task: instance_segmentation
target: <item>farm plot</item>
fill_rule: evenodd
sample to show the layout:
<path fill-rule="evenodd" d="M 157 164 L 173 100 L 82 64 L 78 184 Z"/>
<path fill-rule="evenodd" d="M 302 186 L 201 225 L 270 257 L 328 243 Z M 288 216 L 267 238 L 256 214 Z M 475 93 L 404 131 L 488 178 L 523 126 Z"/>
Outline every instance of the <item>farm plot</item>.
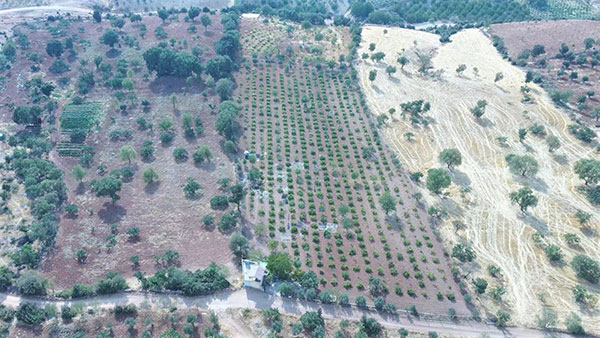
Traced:
<path fill-rule="evenodd" d="M 57 144 L 56 149 L 59 155 L 64 156 L 74 156 L 79 157 L 82 153 L 85 139 L 91 127 L 98 124 L 102 117 L 98 116 L 101 112 L 101 106 L 99 102 L 93 102 L 85 104 L 68 104 L 63 107 L 63 111 L 60 116 L 61 140 Z"/>
<path fill-rule="evenodd" d="M 234 176 L 233 166 L 225 154 L 213 127 L 215 122 L 214 109 L 219 101 L 214 88 L 208 86 L 199 78 L 156 77 L 145 70 L 143 53 L 161 42 L 175 50 L 198 56 L 200 62 L 205 63 L 216 55 L 212 47 L 223 31 L 219 15 L 210 15 L 212 24 L 204 31 L 199 22 L 184 22 L 183 15 L 173 14 L 164 23 L 156 16 L 143 16 L 140 21 L 116 22 L 61 18 L 52 22 L 32 22 L 18 26 L 15 33 L 29 57 L 18 58 L 10 70 L 11 82 L 6 84 L 5 96 L 13 103 L 45 106 L 43 118 L 58 146 L 50 153 L 50 159 L 63 171 L 68 194 L 54 246 L 43 258 L 39 268 L 48 278 L 53 278 L 57 289 L 70 287 L 75 283 L 90 283 L 113 271 L 130 278 L 135 272 L 152 273 L 161 266 L 161 259 L 167 250 L 177 250 L 175 264 L 191 269 L 205 267 L 211 261 L 232 266 L 230 251 L 221 249 L 227 246 L 228 236 L 203 225 L 202 218 L 217 218 L 229 210 L 213 210 L 208 202 L 214 195 L 223 194 L 216 181 Z M 120 190 L 111 198 L 97 194 L 92 183 L 108 178 L 120 180 Z M 113 29 L 120 41 L 112 47 L 101 43 L 100 38 L 107 29 Z M 61 42 L 65 53 L 49 55 L 46 43 L 52 40 Z M 193 155 L 200 147 L 212 155 L 196 162 Z M 41 94 L 49 88 L 53 89 L 50 96 Z M 1 119 L 11 119 L 9 113 Z"/>
<path fill-rule="evenodd" d="M 600 214 L 575 188 L 582 183 L 573 172 L 573 164 L 581 158 L 599 158 L 594 148 L 585 145 L 572 136 L 567 127 L 572 122 L 559 110 L 539 86 L 528 84 L 530 103 L 522 102 L 525 73 L 501 58 L 483 32 L 475 29 L 460 32 L 452 37 L 453 43 L 441 44 L 438 36 L 429 33 L 388 27 L 385 34 L 382 27 L 366 26 L 363 30 L 360 54 L 382 52 L 386 54 L 381 62 L 363 61 L 358 66 L 360 81 L 370 108 L 379 116 L 388 115 L 389 126 L 384 133 L 395 149 L 402 164 L 411 172 L 425 172 L 430 168 L 439 166 L 438 155 L 442 149 L 457 148 L 462 155 L 462 164 L 451 173 L 453 183 L 442 198 L 428 194 L 427 200 L 449 212 L 440 230 L 447 244 L 466 243 L 475 250 L 476 262 L 463 265 L 463 271 L 470 279 L 483 278 L 489 283 L 488 290 L 503 287 L 507 294 L 498 298 L 488 294 L 477 296 L 494 315 L 498 309 L 511 312 L 513 321 L 533 325 L 542 307 L 550 307 L 563 318 L 572 311 L 581 315 L 588 329 L 596 332 L 600 324 L 597 317 L 574 302 L 571 288 L 581 283 L 596 293 L 596 287 L 578 279 L 568 264 L 552 264 L 543 250 L 552 244 L 561 248 L 565 262 L 582 253 L 599 260 L 600 252 L 595 231 Z M 431 104 L 431 110 L 426 115 L 428 126 L 420 125 L 394 114 L 390 116 L 389 109 L 414 100 L 423 100 Z M 530 178 L 516 176 L 510 173 L 504 158 L 511 153 L 532 155 L 539 164 L 539 174 Z M 509 194 L 525 185 L 530 186 L 539 200 L 538 205 L 522 214 L 510 201 Z M 530 133 L 519 143 L 518 129 L 531 127 L 535 124 L 542 125 L 548 134 L 556 136 L 563 146 L 551 154 L 544 139 Z M 588 226 L 580 226 L 574 216 L 578 209 L 590 213 L 593 219 Z M 478 119 L 470 112 L 480 99 L 488 101 L 484 117 Z M 398 66 L 398 72 L 389 76 L 384 73 L 388 65 Z M 402 69 L 396 59 L 401 55 L 407 58 L 408 64 Z M 574 236 L 580 240 L 579 245 L 569 245 L 566 240 Z M 486 271 L 490 265 L 498 269 L 494 277 Z M 379 72 L 374 79 L 370 75 L 373 70 Z M 368 48 L 372 43 L 375 47 L 372 52 Z"/>
<path fill-rule="evenodd" d="M 422 206 L 411 196 L 417 191 L 379 137 L 379 132 L 368 117 L 358 88 L 350 73 L 299 62 L 292 57 L 282 65 L 260 62 L 254 68 L 247 62 L 241 65 L 237 78 L 237 99 L 242 111 L 245 130 L 241 145 L 248 154 L 241 164 L 252 187 L 244 211 L 246 219 L 252 224 L 259 243 L 271 249 L 289 253 L 296 268 L 315 272 L 323 289 L 331 290 L 338 295 L 385 297 L 387 302 L 401 308 L 414 303 L 420 311 L 446 314 L 451 307 L 464 316 L 468 314 L 462 295 L 450 272 L 443 248 Z M 389 194 L 394 198 L 389 215 L 381 208 L 379 200 L 383 194 Z M 244 56 L 251 54 L 250 46 L 243 43 Z M 258 176 L 264 177 L 262 185 L 256 184 Z M 386 288 L 376 285 L 382 281 Z"/>

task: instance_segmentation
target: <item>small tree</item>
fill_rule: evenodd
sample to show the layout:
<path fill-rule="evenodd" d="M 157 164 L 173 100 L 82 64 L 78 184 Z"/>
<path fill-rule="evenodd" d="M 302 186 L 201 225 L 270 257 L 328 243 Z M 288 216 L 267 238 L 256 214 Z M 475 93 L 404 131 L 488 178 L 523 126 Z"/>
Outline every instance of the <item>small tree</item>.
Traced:
<path fill-rule="evenodd" d="M 102 21 L 102 17 L 101 13 L 97 10 L 94 10 L 93 15 L 93 19 L 98 23 L 100 23 Z"/>
<path fill-rule="evenodd" d="M 572 334 L 579 335 L 581 335 L 585 334 L 585 330 L 583 329 L 582 322 L 581 318 L 576 314 L 572 312 L 571 313 L 565 320 L 565 324 L 568 332 Z"/>
<path fill-rule="evenodd" d="M 503 79 L 504 77 L 502 72 L 497 72 L 499 73 L 496 73 L 495 77 L 494 82 L 497 82 Z"/>
<path fill-rule="evenodd" d="M 390 78 L 392 74 L 396 73 L 396 67 L 390 65 L 386 67 L 386 72 Z"/>
<path fill-rule="evenodd" d="M 451 149 L 444 149 L 439 155 L 439 161 L 447 165 L 448 169 L 452 170 L 453 167 L 456 166 L 460 165 L 462 162 L 462 157 L 458 149 L 454 148 L 449 148 Z"/>
<path fill-rule="evenodd" d="M 497 320 L 496 324 L 498 325 L 496 326 L 502 327 L 506 326 L 507 322 L 510 321 L 511 317 L 510 314 L 502 310 L 498 310 L 498 311 L 496 314 Z"/>
<path fill-rule="evenodd" d="M 216 85 L 215 90 L 221 99 L 222 100 L 228 100 L 231 96 L 233 92 L 233 88 L 234 84 L 232 81 L 227 78 L 222 78 L 224 79 L 219 79 L 216 83 Z"/>
<path fill-rule="evenodd" d="M 164 24 L 165 20 L 169 17 L 169 13 L 166 9 L 162 8 L 164 9 L 159 9 L 157 12 L 158 16 L 163 22 Z"/>
<path fill-rule="evenodd" d="M 154 169 L 150 167 L 150 168 L 145 169 L 142 175 L 142 178 L 145 184 L 146 183 L 148 185 L 152 184 L 157 181 L 158 181 L 159 177 L 158 175 Z"/>
<path fill-rule="evenodd" d="M 233 254 L 239 258 L 243 258 L 246 257 L 249 251 L 250 247 L 249 248 L 249 243 L 246 237 L 245 237 L 239 233 L 236 233 L 232 235 L 232 236 L 229 243 L 229 247 Z"/>
<path fill-rule="evenodd" d="M 132 160 L 136 158 L 137 154 L 135 150 L 132 146 L 127 145 L 122 147 L 121 146 L 119 153 L 120 157 L 123 161 L 127 161 L 130 165 Z"/>
<path fill-rule="evenodd" d="M 485 293 L 486 289 L 487 289 L 488 283 L 485 279 L 479 278 L 477 278 L 473 280 L 473 284 L 475 285 L 477 293 L 481 294 Z"/>
<path fill-rule="evenodd" d="M 196 197 L 198 192 L 201 188 L 200 184 L 195 180 L 192 178 L 187 178 L 187 183 L 184 188 L 184 192 L 185 196 L 189 198 L 193 198 Z"/>
<path fill-rule="evenodd" d="M 212 20 L 211 19 L 208 15 L 204 14 L 201 17 L 201 23 L 204 28 L 206 33 L 208 26 L 210 26 L 212 24 Z"/>
<path fill-rule="evenodd" d="M 586 280 L 591 283 L 596 284 L 600 281 L 600 264 L 596 261 L 585 255 L 580 254 L 574 257 L 571 262 L 571 266 L 576 273 L 578 277 Z"/>
<path fill-rule="evenodd" d="M 520 128 L 518 131 L 518 133 L 519 141 L 522 142 L 524 141 L 527 134 L 527 129 L 524 128 Z"/>
<path fill-rule="evenodd" d="M 533 196 L 533 191 L 528 187 L 524 187 L 516 191 L 514 191 L 509 194 L 509 196 L 511 203 L 515 204 L 515 203 L 519 205 L 522 212 L 526 212 L 527 208 L 531 207 L 535 207 L 537 205 L 538 199 L 534 194 Z"/>
<path fill-rule="evenodd" d="M 60 40 L 54 39 L 50 41 L 49 41 L 46 46 L 46 51 L 49 56 L 60 57 L 64 51 L 64 47 L 62 42 Z"/>
<path fill-rule="evenodd" d="M 200 13 L 200 8 L 196 7 L 190 7 L 190 8 L 187 13 L 189 18 L 193 21 Z"/>
<path fill-rule="evenodd" d="M 73 176 L 77 181 L 81 183 L 83 178 L 87 175 L 88 171 L 84 168 L 79 165 L 75 165 L 77 166 L 74 166 L 71 172 Z"/>
<path fill-rule="evenodd" d="M 561 144 L 559 138 L 553 135 L 548 135 L 546 138 L 546 143 L 550 152 L 552 153 L 553 152 L 559 148 L 560 148 Z"/>
<path fill-rule="evenodd" d="M 563 256 L 564 256 L 560 247 L 556 245 L 548 245 L 544 250 L 548 258 L 553 262 L 558 262 L 562 260 Z"/>
<path fill-rule="evenodd" d="M 376 78 L 377 74 L 377 71 L 375 70 L 371 70 L 369 73 L 368 79 L 369 77 L 369 81 L 373 82 Z"/>
<path fill-rule="evenodd" d="M 478 119 L 482 117 L 484 115 L 486 106 L 487 106 L 487 101 L 485 100 L 479 100 L 476 105 L 476 106 L 470 109 L 471 113 Z"/>
<path fill-rule="evenodd" d="M 457 67 L 456 72 L 459 76 L 463 74 L 462 73 L 467 69 L 467 66 L 464 64 L 461 64 Z"/>

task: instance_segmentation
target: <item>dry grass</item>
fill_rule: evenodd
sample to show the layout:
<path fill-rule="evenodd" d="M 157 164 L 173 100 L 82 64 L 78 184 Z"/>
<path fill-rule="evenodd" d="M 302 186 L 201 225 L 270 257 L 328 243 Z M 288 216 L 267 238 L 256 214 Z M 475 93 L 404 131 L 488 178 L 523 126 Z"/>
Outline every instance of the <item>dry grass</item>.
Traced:
<path fill-rule="evenodd" d="M 541 247 L 548 244 L 556 244 L 563 248 L 566 263 L 576 254 L 584 253 L 596 259 L 600 258 L 597 237 L 585 236 L 573 216 L 577 208 L 593 213 L 592 227 L 596 227 L 600 214 L 575 188 L 582 183 L 573 173 L 572 164 L 582 157 L 598 158 L 594 149 L 585 146 L 568 134 L 567 126 L 571 123 L 563 112 L 556 108 L 540 87 L 530 85 L 533 104 L 523 104 L 520 89 L 524 84 L 524 73 L 501 58 L 485 35 L 476 29 L 463 31 L 453 36 L 453 42 L 442 45 L 437 36 L 429 33 L 388 27 L 385 35 L 382 27 L 366 26 L 363 30 L 363 42 L 359 55 L 368 51 L 369 43 L 376 43 L 376 51 L 383 51 L 387 57 L 379 64 L 362 60 L 358 66 L 361 84 L 370 107 L 375 114 L 385 114 L 393 106 L 399 112 L 399 103 L 421 99 L 430 101 L 432 108 L 428 114 L 434 121 L 428 128 L 415 127 L 395 114 L 395 119 L 384 132 L 408 171 L 422 171 L 439 166 L 437 156 L 444 148 L 459 148 L 464 162 L 452 175 L 454 182 L 444 198 L 427 196 L 429 204 L 441 204 L 450 213 L 442 226 L 443 237 L 451 245 L 462 239 L 471 242 L 477 253 L 477 262 L 466 267 L 470 279 L 479 276 L 486 278 L 492 286 L 503 284 L 507 290 L 503 304 L 495 303 L 488 295 L 480 298 L 494 313 L 498 307 L 510 309 L 514 322 L 533 325 L 544 301 L 563 317 L 571 311 L 581 312 L 572 299 L 571 288 L 579 282 L 570 267 L 550 264 Z M 530 154 L 539 161 L 540 171 L 534 179 L 515 178 L 508 170 L 504 158 L 509 153 Z M 549 153 L 544 140 L 529 134 L 523 145 L 518 141 L 517 130 L 534 124 L 543 124 L 549 133 L 561 138 L 562 147 L 554 154 Z M 528 184 L 539 198 L 538 206 L 524 216 L 509 200 L 508 193 L 523 186 Z M 432 66 L 427 77 L 418 73 L 418 58 L 416 53 L 432 55 Z M 482 121 L 476 121 L 469 110 L 480 99 L 487 99 L 488 107 Z M 563 237 L 564 233 L 576 233 L 581 239 L 581 247 L 576 250 L 568 247 Z M 495 280 L 485 272 L 489 263 L 501 267 L 503 278 Z M 582 315 L 589 330 L 600 327 L 599 319 L 583 311 Z M 402 71 L 396 61 L 399 52 L 410 58 L 410 64 Z M 466 229 L 456 233 L 451 223 L 454 219 L 466 223 Z M 397 66 L 398 72 L 390 78 L 384 73 L 388 63 Z M 508 137 L 507 147 L 500 147 L 495 139 L 501 136 Z M 376 80 L 371 84 L 367 76 L 372 69 L 379 71 Z M 459 77 L 455 71 L 459 64 L 466 64 L 467 70 Z M 537 233 L 544 234 L 541 245 L 535 244 L 532 238 Z M 407 141 L 403 136 L 407 131 L 416 134 L 414 141 Z M 495 84 L 494 79 L 497 72 L 503 72 L 504 79 Z M 478 76 L 473 72 L 474 67 L 478 67 Z M 470 188 L 470 192 L 464 193 L 464 188 Z"/>

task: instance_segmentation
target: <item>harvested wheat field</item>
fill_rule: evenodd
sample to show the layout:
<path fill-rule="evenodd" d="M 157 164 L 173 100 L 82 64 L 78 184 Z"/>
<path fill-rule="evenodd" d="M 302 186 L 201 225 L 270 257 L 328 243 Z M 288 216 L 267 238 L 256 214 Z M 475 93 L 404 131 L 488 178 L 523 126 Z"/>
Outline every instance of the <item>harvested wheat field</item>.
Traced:
<path fill-rule="evenodd" d="M 479 277 L 489 281 L 488 291 L 499 285 L 507 289 L 501 301 L 493 300 L 489 293 L 476 297 L 491 314 L 500 309 L 510 312 L 512 324 L 534 325 L 544 305 L 551 307 L 562 319 L 572 311 L 582 316 L 586 331 L 600 333 L 600 320 L 591 310 L 580 308 L 573 300 L 572 287 L 581 283 L 597 295 L 598 287 L 578 279 L 569 264 L 574 255 L 583 253 L 596 260 L 600 259 L 600 250 L 595 233 L 600 214 L 575 188 L 583 183 L 573 172 L 573 163 L 582 158 L 598 158 L 596 151 L 577 140 L 569 133 L 567 126 L 572 123 L 564 112 L 555 107 L 549 97 L 540 87 L 529 83 L 531 102 L 522 104 L 525 73 L 501 58 L 484 32 L 476 29 L 462 31 L 451 37 L 452 43 L 441 44 L 437 35 L 413 30 L 365 25 L 362 34 L 363 41 L 358 54 L 384 52 L 386 57 L 380 62 L 364 59 L 358 63 L 359 78 L 370 108 L 375 115 L 387 114 L 390 108 L 397 109 L 383 130 L 407 170 L 425 172 L 430 168 L 441 167 L 437 156 L 443 148 L 457 148 L 462 155 L 462 164 L 451 172 L 452 183 L 443 197 L 425 193 L 428 204 L 442 206 L 448 213 L 441 224 L 441 231 L 449 248 L 458 242 L 468 242 L 478 255 L 474 262 L 462 266 L 462 271 L 470 280 Z M 517 177 L 509 172 L 505 158 L 510 153 L 531 155 L 539 162 L 539 172 L 533 178 Z M 431 103 L 431 110 L 425 114 L 430 122 L 428 126 L 415 125 L 400 116 L 400 104 L 422 99 Z M 543 125 L 547 133 L 559 137 L 562 147 L 551 154 L 544 139 L 529 133 L 522 144 L 517 136 L 518 128 L 527 128 L 535 123 Z M 531 187 L 539 200 L 537 206 L 521 214 L 518 206 L 510 204 L 509 193 L 525 185 Z M 562 264 L 551 264 L 542 249 L 551 243 L 560 246 L 565 256 Z M 587 229 L 581 229 L 574 215 L 577 209 L 592 213 L 592 220 Z M 484 116 L 478 121 L 469 110 L 484 98 L 488 103 Z M 429 55 L 432 63 L 425 76 L 419 72 L 419 55 Z M 563 236 L 567 232 L 577 234 L 582 240 L 577 247 L 569 247 Z M 499 267 L 502 275 L 494 279 L 487 271 L 489 264 Z M 397 60 L 400 55 L 406 56 L 409 62 L 402 70 Z M 397 72 L 389 77 L 385 71 L 388 65 L 397 66 Z M 453 221 L 461 221 L 467 226 L 456 231 Z M 461 63 L 467 66 L 461 76 L 455 71 Z M 371 70 L 378 70 L 374 82 L 368 79 Z M 507 137 L 506 144 L 502 146 L 497 137 Z M 407 140 L 405 133 L 414 133 L 412 140 Z M 504 79 L 494 82 L 499 71 Z M 375 44 L 374 51 L 368 50 L 371 43 Z"/>

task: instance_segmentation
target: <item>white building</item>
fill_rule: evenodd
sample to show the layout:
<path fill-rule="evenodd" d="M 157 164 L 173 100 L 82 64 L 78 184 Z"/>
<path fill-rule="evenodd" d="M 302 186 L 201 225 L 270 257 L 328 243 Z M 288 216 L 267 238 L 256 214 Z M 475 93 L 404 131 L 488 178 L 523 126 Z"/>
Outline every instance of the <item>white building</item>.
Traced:
<path fill-rule="evenodd" d="M 256 262 L 248 260 L 242 259 L 242 266 L 244 281 L 244 286 L 253 288 L 263 290 L 263 285 L 265 277 L 268 275 L 268 270 L 266 269 L 267 263 L 265 262 Z"/>

